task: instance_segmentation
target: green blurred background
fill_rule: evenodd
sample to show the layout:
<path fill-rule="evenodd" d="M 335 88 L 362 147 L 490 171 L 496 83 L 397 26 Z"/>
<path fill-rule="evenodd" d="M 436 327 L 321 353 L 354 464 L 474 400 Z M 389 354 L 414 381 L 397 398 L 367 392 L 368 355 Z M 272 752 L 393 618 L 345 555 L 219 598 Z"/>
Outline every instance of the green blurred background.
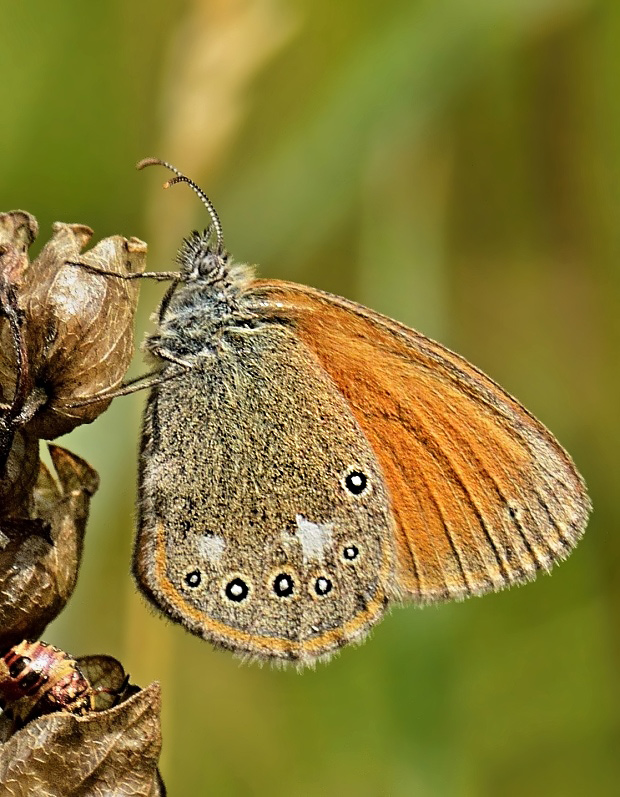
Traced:
<path fill-rule="evenodd" d="M 97 422 L 59 441 L 94 464 L 103 479 L 94 503 L 78 587 L 64 614 L 48 629 L 46 639 L 76 654 L 102 652 L 118 656 L 140 685 L 158 678 L 163 685 L 163 774 L 171 795 L 339 795 L 460 797 L 617 794 L 620 771 L 619 727 L 620 597 L 617 483 L 620 218 L 620 5 L 619 0 L 296 0 L 110 0 L 101 3 L 32 1 L 3 5 L 0 57 L 0 209 L 29 209 L 41 222 L 40 248 L 55 220 L 90 224 L 98 237 L 119 233 L 148 240 L 150 269 L 168 269 L 182 235 L 205 222 L 205 212 L 189 190 L 160 191 L 164 171 L 134 172 L 134 161 L 151 154 L 170 160 L 206 188 L 222 216 L 228 248 L 240 259 L 261 264 L 261 275 L 293 279 L 348 296 L 408 323 L 463 353 L 517 396 L 550 427 L 575 458 L 590 487 L 596 512 L 582 545 L 555 573 L 527 587 L 451 606 L 395 609 L 363 646 L 346 650 L 327 665 L 302 673 L 243 664 L 154 615 L 137 594 L 129 574 L 139 421 L 144 394 L 118 400 Z M 137 339 L 141 340 L 163 289 L 143 285 Z M 138 356 L 131 374 L 145 370 Z"/>

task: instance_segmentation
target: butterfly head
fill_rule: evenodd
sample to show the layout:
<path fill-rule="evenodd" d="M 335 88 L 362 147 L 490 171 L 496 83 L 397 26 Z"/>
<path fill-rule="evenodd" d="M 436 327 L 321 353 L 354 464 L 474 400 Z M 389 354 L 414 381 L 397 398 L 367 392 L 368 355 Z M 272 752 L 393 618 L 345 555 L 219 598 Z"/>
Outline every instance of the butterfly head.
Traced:
<path fill-rule="evenodd" d="M 216 283 L 225 279 L 229 271 L 230 259 L 228 253 L 222 248 L 220 239 L 214 237 L 214 228 L 212 224 L 208 229 L 201 232 L 193 231 L 188 237 L 184 239 L 177 255 L 177 261 L 180 267 L 183 280 L 188 282 L 195 281 L 210 284 Z"/>

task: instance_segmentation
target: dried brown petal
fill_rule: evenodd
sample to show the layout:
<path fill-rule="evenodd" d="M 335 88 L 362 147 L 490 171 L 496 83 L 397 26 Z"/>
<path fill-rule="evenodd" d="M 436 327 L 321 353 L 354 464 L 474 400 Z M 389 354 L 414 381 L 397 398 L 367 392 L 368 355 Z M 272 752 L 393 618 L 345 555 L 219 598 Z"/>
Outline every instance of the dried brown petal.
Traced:
<path fill-rule="evenodd" d="M 22 316 L 18 301 L 18 297 L 23 276 L 28 265 L 28 248 L 37 235 L 38 228 L 35 218 L 22 211 L 0 214 L 0 406 L 0 474 L 5 475 L 5 469 L 16 431 L 23 422 L 22 414 L 33 386 L 29 378 L 25 339 L 22 328 Z M 20 378 L 18 382 L 15 373 L 19 370 Z"/>
<path fill-rule="evenodd" d="M 38 235 L 38 225 L 36 219 L 25 211 L 16 210 L 5 213 L 0 213 L 0 272 L 9 284 L 17 286 L 28 265 L 28 249 Z"/>
<path fill-rule="evenodd" d="M 39 474 L 39 439 L 29 434 L 27 429 L 13 430 L 11 444 L 5 464 L 4 474 L 0 480 L 0 531 L 2 527 L 2 518 L 16 517 L 27 517 L 33 488 Z"/>
<path fill-rule="evenodd" d="M 27 271 L 20 293 L 20 305 L 23 304 L 29 361 L 37 385 L 44 389 L 48 398 L 46 406 L 37 413 L 30 424 L 32 433 L 48 439 L 65 433 L 81 423 L 93 421 L 109 404 L 110 400 L 71 409 L 68 404 L 108 392 L 121 384 L 134 352 L 133 323 L 138 295 L 138 282 L 95 273 L 97 269 L 125 275 L 144 271 L 147 245 L 135 238 L 128 239 L 118 236 L 104 239 L 88 252 L 80 252 L 93 233 L 86 226 L 55 223 L 53 237 Z M 70 265 L 71 261 L 82 263 L 92 268 Z"/>
<path fill-rule="evenodd" d="M 44 716 L 30 722 L 0 746 L 0 780 L 3 797 L 24 797 L 35 793 L 52 797 L 80 797 L 109 795 L 154 797 L 163 793 L 159 785 L 157 763 L 161 747 L 160 718 L 160 691 L 158 683 L 154 683 L 114 708 L 101 712 L 92 712 L 80 717 L 63 712 Z"/>
<path fill-rule="evenodd" d="M 127 280 L 95 272 L 104 271 L 123 276 L 143 272 L 146 260 L 146 245 L 138 239 L 116 236 L 101 240 L 92 250 L 81 252 L 92 236 L 92 230 L 84 225 L 56 223 L 53 227 L 54 234 L 33 263 L 27 264 L 27 249 L 37 232 L 36 219 L 21 211 L 0 215 L 0 310 L 16 303 L 22 315 L 22 332 L 25 350 L 21 370 L 17 366 L 15 331 L 5 318 L 0 320 L 0 400 L 6 406 L 14 400 L 18 369 L 27 389 L 20 406 L 27 406 L 21 424 L 28 422 L 31 434 L 50 439 L 69 431 L 81 423 L 93 421 L 109 404 L 108 400 L 78 408 L 67 405 L 108 393 L 120 384 L 134 354 L 133 322 L 138 296 L 137 280 Z"/>
<path fill-rule="evenodd" d="M 72 592 L 76 582 L 90 500 L 98 485 L 98 474 L 83 460 L 58 446 L 49 446 L 58 479 L 58 484 L 44 465 L 40 464 L 37 482 L 32 495 L 30 511 L 26 517 L 0 518 L 0 650 L 7 649 L 23 639 L 32 639 L 41 636 L 46 626 L 63 608 Z"/>

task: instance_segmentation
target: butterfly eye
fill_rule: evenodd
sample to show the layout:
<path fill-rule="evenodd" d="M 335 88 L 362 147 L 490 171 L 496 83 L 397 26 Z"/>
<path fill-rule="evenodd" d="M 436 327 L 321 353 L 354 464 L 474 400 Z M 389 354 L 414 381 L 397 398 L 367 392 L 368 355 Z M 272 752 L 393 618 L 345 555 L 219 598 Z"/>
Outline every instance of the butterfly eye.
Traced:
<path fill-rule="evenodd" d="M 283 598 L 289 597 L 293 594 L 295 585 L 293 578 L 285 573 L 280 573 L 275 578 L 273 582 L 273 589 L 276 595 Z"/>
<path fill-rule="evenodd" d="M 350 470 L 344 478 L 344 485 L 347 490 L 354 495 L 359 495 L 367 489 L 368 485 L 368 478 L 365 473 L 359 470 Z"/>
<path fill-rule="evenodd" d="M 190 572 L 185 575 L 185 581 L 188 586 L 194 588 L 198 586 L 201 582 L 201 574 L 199 570 L 195 570 Z"/>
<path fill-rule="evenodd" d="M 346 546 L 343 550 L 342 554 L 343 558 L 347 561 L 353 561 L 357 559 L 360 553 L 359 549 L 356 545 L 352 544 Z"/>
<path fill-rule="evenodd" d="M 224 591 L 227 598 L 232 601 L 239 603 L 245 600 L 249 593 L 249 588 L 246 582 L 239 577 L 236 577 L 227 584 Z"/>
<path fill-rule="evenodd" d="M 331 580 L 325 577 L 320 577 L 316 579 L 314 585 L 314 589 L 317 595 L 322 596 L 327 594 L 332 591 L 333 586 Z"/>

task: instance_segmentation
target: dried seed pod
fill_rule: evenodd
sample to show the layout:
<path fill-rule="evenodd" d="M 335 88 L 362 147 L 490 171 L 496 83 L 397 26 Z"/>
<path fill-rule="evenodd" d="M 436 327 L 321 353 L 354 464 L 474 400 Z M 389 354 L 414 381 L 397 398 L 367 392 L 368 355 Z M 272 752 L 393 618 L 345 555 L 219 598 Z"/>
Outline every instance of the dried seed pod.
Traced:
<path fill-rule="evenodd" d="M 58 484 L 41 462 L 37 481 L 31 495 L 29 513 L 21 517 L 0 517 L 0 651 L 24 639 L 38 638 L 62 609 L 73 591 L 77 577 L 90 500 L 98 485 L 98 474 L 84 461 L 62 448 L 50 445 L 50 451 L 58 479 Z"/>
<path fill-rule="evenodd" d="M 53 227 L 53 236 L 33 263 L 19 263 L 19 279 L 15 280 L 17 300 L 21 314 L 31 400 L 35 410 L 27 420 L 30 432 L 40 438 L 51 439 L 97 417 L 110 403 L 110 399 L 76 408 L 68 405 L 106 394 L 121 383 L 134 352 L 133 323 L 138 295 L 138 281 L 116 278 L 109 273 L 125 276 L 143 271 L 146 260 L 146 244 L 136 238 L 126 239 L 118 235 L 104 239 L 89 251 L 81 252 L 92 236 L 92 230 L 84 225 L 56 223 Z M 13 395 L 20 375 L 13 336 L 6 322 L 0 331 L 0 379 L 4 397 Z"/>

